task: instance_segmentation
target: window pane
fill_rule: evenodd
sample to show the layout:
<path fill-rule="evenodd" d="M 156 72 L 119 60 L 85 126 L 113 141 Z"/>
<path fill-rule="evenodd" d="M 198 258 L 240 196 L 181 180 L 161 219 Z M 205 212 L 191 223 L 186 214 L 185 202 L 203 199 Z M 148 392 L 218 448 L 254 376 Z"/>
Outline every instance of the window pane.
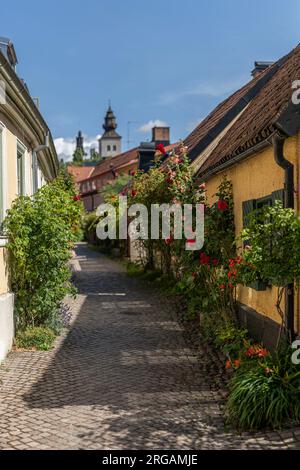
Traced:
<path fill-rule="evenodd" d="M 24 156 L 25 154 L 24 149 L 19 146 L 17 149 L 17 168 L 18 188 L 18 195 L 23 195 L 25 194 L 24 171 Z"/>

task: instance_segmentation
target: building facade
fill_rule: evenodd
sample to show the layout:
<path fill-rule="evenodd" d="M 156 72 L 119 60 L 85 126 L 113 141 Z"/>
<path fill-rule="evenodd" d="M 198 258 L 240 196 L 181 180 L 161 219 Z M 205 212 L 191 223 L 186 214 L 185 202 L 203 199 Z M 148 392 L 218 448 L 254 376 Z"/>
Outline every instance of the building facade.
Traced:
<path fill-rule="evenodd" d="M 300 208 L 299 195 L 300 117 L 299 106 L 292 103 L 293 82 L 300 76 L 300 45 L 274 64 L 270 63 L 253 75 L 252 80 L 222 103 L 188 136 L 185 142 L 188 148 L 192 167 L 200 184 L 205 183 L 209 202 L 214 203 L 217 189 L 224 176 L 231 180 L 233 187 L 235 229 L 238 237 L 247 223 L 247 216 L 255 209 L 267 205 L 273 205 L 278 198 L 285 207 L 293 207 L 299 215 Z M 277 288 L 258 282 L 250 286 L 238 286 L 237 294 L 239 318 L 255 338 L 270 347 L 275 345 L 282 327 L 282 320 L 276 309 Z M 299 292 L 291 287 L 286 290 L 286 297 L 283 303 L 286 325 L 296 333 L 300 333 L 300 301 Z M 239 250 L 243 251 L 243 246 L 239 246 Z"/>
<path fill-rule="evenodd" d="M 58 174 L 58 160 L 50 131 L 29 93 L 25 84 L 17 75 L 15 71 L 17 61 L 15 52 L 12 44 L 8 39 L 0 38 L 0 80 L 2 88 L 2 98 L 0 104 L 0 224 L 1 226 L 6 213 L 15 198 L 21 195 L 31 195 L 46 182 L 52 180 Z M 14 330 L 14 294 L 11 290 L 9 279 L 9 257 L 6 247 L 7 239 L 1 229 L 0 240 L 0 362 L 12 345 Z"/>

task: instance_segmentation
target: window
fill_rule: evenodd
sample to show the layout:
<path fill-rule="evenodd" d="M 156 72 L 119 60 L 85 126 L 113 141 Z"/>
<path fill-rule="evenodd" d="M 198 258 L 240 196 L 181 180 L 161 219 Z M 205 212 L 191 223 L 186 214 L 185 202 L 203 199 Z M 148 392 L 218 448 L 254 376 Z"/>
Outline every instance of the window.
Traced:
<path fill-rule="evenodd" d="M 275 201 L 278 200 L 284 205 L 284 189 L 275 191 L 269 195 L 258 199 L 254 199 L 242 202 L 243 216 L 243 225 L 245 229 L 249 224 L 249 217 L 252 212 L 257 209 L 261 209 L 266 206 L 270 206 L 274 205 Z M 257 291 L 265 291 L 269 284 L 267 281 L 258 279 L 249 286 Z M 272 240 L 270 240 L 270 254 L 272 249 Z M 249 245 L 249 241 L 244 241 L 244 246 Z"/>
<path fill-rule="evenodd" d="M 109 145 L 107 145 L 107 151 L 111 151 L 111 146 Z"/>
<path fill-rule="evenodd" d="M 113 145 L 113 151 L 116 151 L 117 150 L 117 146 L 115 145 Z"/>
<path fill-rule="evenodd" d="M 285 190 L 281 189 L 275 191 L 271 194 L 262 198 L 249 200 L 242 203 L 243 217 L 243 225 L 245 229 L 248 226 L 249 222 L 249 217 L 252 212 L 256 209 L 260 209 L 264 207 L 265 206 L 273 206 L 276 200 L 280 200 L 283 205 L 284 201 L 284 191 Z"/>
<path fill-rule="evenodd" d="M 34 151 L 32 154 L 32 184 L 33 194 L 37 191 L 39 186 L 38 177 L 38 170 L 39 172 L 38 164 L 37 155 Z"/>
<path fill-rule="evenodd" d="M 18 141 L 17 148 L 17 181 L 18 195 L 20 196 L 25 195 L 25 147 L 19 142 Z"/>

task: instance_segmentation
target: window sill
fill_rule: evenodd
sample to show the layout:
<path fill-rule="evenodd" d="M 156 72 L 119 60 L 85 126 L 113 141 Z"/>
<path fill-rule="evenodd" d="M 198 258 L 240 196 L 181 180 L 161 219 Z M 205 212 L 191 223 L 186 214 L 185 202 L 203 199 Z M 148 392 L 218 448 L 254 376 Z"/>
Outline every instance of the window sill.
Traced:
<path fill-rule="evenodd" d="M 8 239 L 6 237 L 0 236 L 0 248 L 3 247 L 5 247 L 7 245 L 8 241 Z"/>

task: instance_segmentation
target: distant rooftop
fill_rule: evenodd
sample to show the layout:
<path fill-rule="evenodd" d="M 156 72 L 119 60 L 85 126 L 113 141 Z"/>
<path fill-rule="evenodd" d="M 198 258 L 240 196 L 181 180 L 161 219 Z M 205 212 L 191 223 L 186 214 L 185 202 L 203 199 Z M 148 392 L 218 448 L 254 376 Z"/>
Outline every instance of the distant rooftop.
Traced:
<path fill-rule="evenodd" d="M 15 50 L 12 42 L 9 38 L 1 37 L 0 38 L 0 50 L 9 62 L 13 69 L 15 69 L 16 65 L 18 62 Z"/>

